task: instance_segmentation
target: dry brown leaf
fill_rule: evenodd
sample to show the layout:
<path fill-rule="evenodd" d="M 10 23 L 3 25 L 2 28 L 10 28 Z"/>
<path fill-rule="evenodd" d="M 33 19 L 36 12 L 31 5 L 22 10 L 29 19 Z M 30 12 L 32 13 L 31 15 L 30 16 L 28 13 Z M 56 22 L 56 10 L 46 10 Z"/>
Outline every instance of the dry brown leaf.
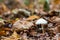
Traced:
<path fill-rule="evenodd" d="M 34 16 L 29 16 L 31 17 L 27 18 L 27 20 L 32 20 L 40 18 L 38 17 L 40 16 L 32 15 Z"/>
<path fill-rule="evenodd" d="M 14 30 L 14 34 L 13 32 L 12 37 L 17 38 L 19 38 L 19 36 Z"/>

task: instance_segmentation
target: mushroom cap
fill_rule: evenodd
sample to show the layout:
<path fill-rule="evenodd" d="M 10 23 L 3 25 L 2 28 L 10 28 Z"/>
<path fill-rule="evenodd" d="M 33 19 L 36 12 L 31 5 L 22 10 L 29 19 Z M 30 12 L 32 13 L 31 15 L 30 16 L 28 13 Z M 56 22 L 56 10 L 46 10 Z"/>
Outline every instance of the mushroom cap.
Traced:
<path fill-rule="evenodd" d="M 35 24 L 47 24 L 48 23 L 45 19 L 41 18 L 37 20 Z"/>

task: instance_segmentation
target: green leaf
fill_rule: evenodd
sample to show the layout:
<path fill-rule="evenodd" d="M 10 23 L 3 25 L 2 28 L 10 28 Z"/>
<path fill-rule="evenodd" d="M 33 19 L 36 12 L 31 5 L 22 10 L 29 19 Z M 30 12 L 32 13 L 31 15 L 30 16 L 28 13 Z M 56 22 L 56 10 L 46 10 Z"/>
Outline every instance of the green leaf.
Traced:
<path fill-rule="evenodd" d="M 39 0 L 39 4 L 44 4 L 45 0 Z"/>
<path fill-rule="evenodd" d="M 0 2 L 3 2 L 3 0 L 0 0 Z"/>
<path fill-rule="evenodd" d="M 46 0 L 44 6 L 44 10 L 48 12 L 50 9 L 49 4 Z"/>
<path fill-rule="evenodd" d="M 0 21 L 4 19 L 0 18 Z"/>
<path fill-rule="evenodd" d="M 30 1 L 29 0 L 25 0 L 24 3 L 25 5 L 29 5 L 30 3 Z"/>

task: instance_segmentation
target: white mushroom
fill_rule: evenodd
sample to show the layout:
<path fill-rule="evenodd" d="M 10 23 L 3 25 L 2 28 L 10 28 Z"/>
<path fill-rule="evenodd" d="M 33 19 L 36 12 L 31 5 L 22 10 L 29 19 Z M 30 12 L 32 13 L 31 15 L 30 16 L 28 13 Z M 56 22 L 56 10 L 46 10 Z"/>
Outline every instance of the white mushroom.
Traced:
<path fill-rule="evenodd" d="M 48 23 L 45 19 L 41 18 L 37 20 L 36 23 L 37 25 L 42 24 L 41 27 L 42 25 L 43 32 L 44 34 L 44 24 L 47 24 Z"/>
<path fill-rule="evenodd" d="M 47 21 L 45 19 L 41 18 L 37 20 L 36 23 L 37 24 L 47 24 Z"/>

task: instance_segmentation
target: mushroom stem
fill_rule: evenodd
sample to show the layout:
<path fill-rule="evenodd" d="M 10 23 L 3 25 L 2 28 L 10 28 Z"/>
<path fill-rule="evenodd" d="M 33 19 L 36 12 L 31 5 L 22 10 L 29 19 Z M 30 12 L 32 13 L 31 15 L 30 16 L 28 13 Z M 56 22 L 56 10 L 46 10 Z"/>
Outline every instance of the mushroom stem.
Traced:
<path fill-rule="evenodd" d="M 41 27 L 42 25 L 42 31 L 44 35 L 44 25 L 42 23 Z"/>

